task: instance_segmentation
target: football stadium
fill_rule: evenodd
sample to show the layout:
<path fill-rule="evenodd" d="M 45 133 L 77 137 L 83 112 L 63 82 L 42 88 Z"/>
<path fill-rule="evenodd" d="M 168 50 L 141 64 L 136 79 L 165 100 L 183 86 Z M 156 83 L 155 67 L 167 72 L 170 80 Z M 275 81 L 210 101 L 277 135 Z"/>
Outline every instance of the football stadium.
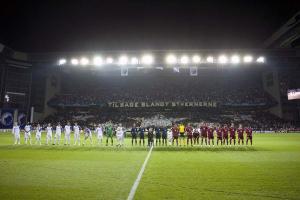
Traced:
<path fill-rule="evenodd" d="M 261 42 L 259 47 L 247 48 L 235 48 L 227 44 L 225 48 L 184 48 L 168 48 L 167 41 L 163 44 L 167 48 L 126 48 L 120 42 L 120 49 L 109 49 L 95 50 L 90 42 L 87 49 L 78 47 L 71 51 L 56 50 L 32 51 L 3 39 L 0 44 L 0 199 L 182 199 L 300 199 L 300 191 L 300 19 L 300 12 L 290 12 L 288 18 Z M 47 44 L 56 45 L 55 35 L 50 42 L 45 41 L 43 48 L 47 49 Z M 15 3 L 7 3 L 7 13 L 12 12 Z M 28 8 L 36 4 L 30 2 L 23 8 L 34 11 Z M 54 16 L 51 9 L 50 19 L 61 19 Z M 183 9 L 183 13 L 187 15 L 189 11 Z M 35 21 L 28 15 L 28 21 Z M 41 19 L 50 24 L 51 20 Z M 173 6 L 182 4 L 176 1 Z M 129 23 L 135 20 L 130 18 Z"/>

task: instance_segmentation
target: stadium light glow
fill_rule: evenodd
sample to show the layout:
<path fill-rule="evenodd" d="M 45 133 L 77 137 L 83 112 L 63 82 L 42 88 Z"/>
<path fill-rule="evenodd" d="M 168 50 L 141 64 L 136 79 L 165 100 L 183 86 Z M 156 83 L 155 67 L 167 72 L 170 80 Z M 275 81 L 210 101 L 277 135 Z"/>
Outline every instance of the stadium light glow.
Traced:
<path fill-rule="evenodd" d="M 143 55 L 141 60 L 142 64 L 149 65 L 153 64 L 154 60 L 154 57 L 152 55 L 146 54 L 147 55 Z"/>
<path fill-rule="evenodd" d="M 106 59 L 106 64 L 112 64 L 114 60 L 112 59 L 114 58 L 108 57 Z"/>
<path fill-rule="evenodd" d="M 233 55 L 231 58 L 231 63 L 235 64 L 240 63 L 240 57 L 237 55 Z"/>
<path fill-rule="evenodd" d="M 118 62 L 120 66 L 121 65 L 125 65 L 128 64 L 128 57 L 124 55 L 125 56 L 122 56 L 120 57 Z"/>
<path fill-rule="evenodd" d="M 185 55 L 181 57 L 180 60 L 181 64 L 185 64 L 184 65 L 189 63 L 189 57 Z"/>
<path fill-rule="evenodd" d="M 85 66 L 86 65 L 90 64 L 89 63 L 89 60 L 86 58 L 84 57 L 80 59 L 80 64 Z"/>
<path fill-rule="evenodd" d="M 201 57 L 197 55 L 194 55 L 192 58 L 192 62 L 195 63 L 200 63 L 201 59 Z"/>
<path fill-rule="evenodd" d="M 66 62 L 66 59 L 63 58 L 59 60 L 58 63 L 59 65 L 63 65 L 66 64 L 67 60 Z"/>
<path fill-rule="evenodd" d="M 93 63 L 95 66 L 99 66 L 103 65 L 103 61 L 102 57 L 98 56 L 96 56 L 95 58 L 94 56 Z"/>
<path fill-rule="evenodd" d="M 249 55 L 246 56 L 245 55 L 243 60 L 245 63 L 249 63 L 253 61 L 253 57 Z"/>
<path fill-rule="evenodd" d="M 136 65 L 140 62 L 139 61 L 136 57 L 132 57 L 130 63 L 130 64 L 135 65 Z"/>
<path fill-rule="evenodd" d="M 212 56 L 208 56 L 206 60 L 208 63 L 213 63 L 214 62 L 214 58 Z"/>
<path fill-rule="evenodd" d="M 218 62 L 222 64 L 226 64 L 228 62 L 228 58 L 224 55 L 221 55 L 220 57 L 219 55 Z"/>
<path fill-rule="evenodd" d="M 265 62 L 265 58 L 261 56 L 257 58 L 256 62 L 260 63 L 264 63 Z"/>
<path fill-rule="evenodd" d="M 167 56 L 166 59 L 166 63 L 169 64 L 176 64 L 177 63 L 177 59 L 175 55 L 171 54 Z"/>
<path fill-rule="evenodd" d="M 79 63 L 78 59 L 74 58 L 72 59 L 71 60 L 71 64 L 74 65 L 78 65 Z"/>

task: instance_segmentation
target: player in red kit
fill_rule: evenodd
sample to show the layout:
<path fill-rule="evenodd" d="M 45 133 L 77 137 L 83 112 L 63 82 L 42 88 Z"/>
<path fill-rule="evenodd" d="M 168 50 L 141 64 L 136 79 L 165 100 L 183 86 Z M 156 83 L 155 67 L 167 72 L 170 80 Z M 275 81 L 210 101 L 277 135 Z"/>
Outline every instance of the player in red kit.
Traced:
<path fill-rule="evenodd" d="M 241 142 L 243 146 L 244 144 L 244 128 L 243 130 L 242 124 L 240 124 L 238 130 L 237 128 L 238 140 L 238 144 L 239 146 Z"/>
<path fill-rule="evenodd" d="M 179 129 L 178 127 L 175 123 L 171 129 L 173 138 L 172 140 L 172 144 L 174 147 L 174 140 L 176 140 L 176 144 L 178 147 L 178 143 Z"/>
<path fill-rule="evenodd" d="M 189 123 L 185 128 L 185 130 L 187 137 L 187 145 L 188 147 L 190 141 L 191 145 L 192 147 L 193 145 L 193 129 Z"/>
<path fill-rule="evenodd" d="M 206 146 L 207 144 L 207 132 L 208 126 L 207 128 L 206 123 L 202 123 L 201 128 L 200 126 L 201 136 L 201 146 L 203 145 L 203 141 L 204 139 Z"/>
<path fill-rule="evenodd" d="M 229 127 L 230 139 L 230 145 L 232 145 L 232 140 L 234 145 L 236 144 L 236 128 L 235 130 L 234 125 L 232 122 L 230 129 Z"/>
<path fill-rule="evenodd" d="M 200 126 L 198 125 L 199 126 L 195 128 L 193 132 L 194 145 L 197 145 L 195 144 L 199 145 L 199 141 L 200 131 Z"/>
<path fill-rule="evenodd" d="M 223 135 L 223 131 L 220 124 L 219 124 L 216 130 L 217 136 L 217 145 L 218 145 L 220 141 L 220 145 L 222 145 Z"/>
<path fill-rule="evenodd" d="M 249 139 L 252 147 L 252 128 L 250 127 L 246 128 L 245 131 L 247 136 L 246 145 L 248 145 L 248 141 Z"/>
<path fill-rule="evenodd" d="M 214 129 L 212 125 L 210 125 L 207 131 L 208 139 L 208 145 L 212 144 L 214 147 Z"/>
<path fill-rule="evenodd" d="M 223 141 L 224 146 L 225 144 L 225 142 L 227 146 L 228 144 L 228 132 L 229 130 L 226 124 L 225 124 L 223 128 L 222 127 Z"/>

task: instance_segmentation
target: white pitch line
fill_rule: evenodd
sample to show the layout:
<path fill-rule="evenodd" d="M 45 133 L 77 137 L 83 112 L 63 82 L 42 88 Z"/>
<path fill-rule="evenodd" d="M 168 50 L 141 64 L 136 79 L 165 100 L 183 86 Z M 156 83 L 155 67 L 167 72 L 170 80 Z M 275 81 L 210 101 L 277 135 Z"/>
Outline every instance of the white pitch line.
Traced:
<path fill-rule="evenodd" d="M 127 200 L 133 200 L 134 198 L 135 193 L 137 188 L 139 184 L 143 174 L 146 166 L 151 154 L 153 147 L 154 146 L 151 146 L 150 151 L 149 151 L 147 156 L 138 175 L 134 183 L 128 196 Z"/>

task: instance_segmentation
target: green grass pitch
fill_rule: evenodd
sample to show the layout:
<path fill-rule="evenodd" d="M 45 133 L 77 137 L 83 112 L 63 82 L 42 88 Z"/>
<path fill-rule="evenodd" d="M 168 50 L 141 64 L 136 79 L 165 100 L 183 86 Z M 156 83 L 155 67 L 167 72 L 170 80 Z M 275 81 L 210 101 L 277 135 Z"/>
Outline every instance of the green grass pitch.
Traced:
<path fill-rule="evenodd" d="M 172 147 L 162 148 L 154 148 L 140 183 L 136 192 L 135 199 L 265 199 L 300 199 L 300 134 L 254 134 L 254 147 L 210 147 L 176 148 Z M 0 134 L 0 199 L 126 199 L 148 152 L 148 148 L 131 147 L 129 139 L 126 140 L 126 147 L 121 149 L 114 147 L 91 147 L 87 145 L 83 147 L 75 147 L 35 145 L 29 146 L 22 145 L 18 146 L 11 145 L 13 141 L 12 134 Z"/>

